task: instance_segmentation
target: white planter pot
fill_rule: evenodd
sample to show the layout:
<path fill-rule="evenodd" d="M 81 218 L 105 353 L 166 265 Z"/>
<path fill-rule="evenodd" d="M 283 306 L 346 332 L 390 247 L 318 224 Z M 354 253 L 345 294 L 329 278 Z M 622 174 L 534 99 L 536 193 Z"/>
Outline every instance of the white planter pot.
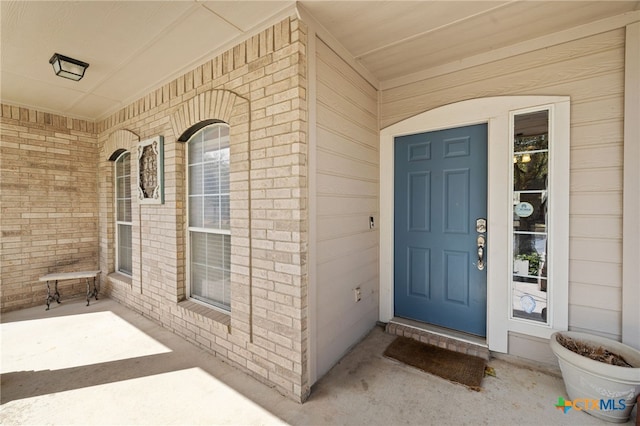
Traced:
<path fill-rule="evenodd" d="M 594 416 L 610 422 L 621 423 L 627 421 L 640 393 L 640 351 L 616 341 L 598 336 L 577 332 L 563 332 L 551 334 L 550 342 L 551 349 L 558 359 L 566 389 L 569 398 L 586 412 Z M 602 347 L 623 357 L 633 368 L 616 366 L 594 360 L 576 353 L 562 346 L 556 339 L 558 333 L 594 347 Z M 606 401 L 597 408 L 591 406 L 585 407 L 584 399 Z"/>

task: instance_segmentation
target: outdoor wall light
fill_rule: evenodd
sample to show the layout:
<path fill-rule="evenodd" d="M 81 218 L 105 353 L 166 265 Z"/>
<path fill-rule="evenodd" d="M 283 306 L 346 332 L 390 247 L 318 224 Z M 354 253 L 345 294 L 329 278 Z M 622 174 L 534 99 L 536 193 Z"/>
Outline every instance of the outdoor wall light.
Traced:
<path fill-rule="evenodd" d="M 49 61 L 52 64 L 55 74 L 62 77 L 76 81 L 82 79 L 86 70 L 89 66 L 89 64 L 63 55 L 55 53 Z"/>

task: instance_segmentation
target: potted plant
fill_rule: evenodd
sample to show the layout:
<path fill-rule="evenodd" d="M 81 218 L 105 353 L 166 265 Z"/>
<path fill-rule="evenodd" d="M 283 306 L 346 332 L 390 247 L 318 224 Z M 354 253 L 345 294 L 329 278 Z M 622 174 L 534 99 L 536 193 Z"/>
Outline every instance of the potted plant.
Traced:
<path fill-rule="evenodd" d="M 559 363 L 568 396 L 585 411 L 594 416 L 610 422 L 621 423 L 627 421 L 640 393 L 640 351 L 616 341 L 602 337 L 584 333 L 567 331 L 553 333 L 550 339 L 550 346 Z"/>

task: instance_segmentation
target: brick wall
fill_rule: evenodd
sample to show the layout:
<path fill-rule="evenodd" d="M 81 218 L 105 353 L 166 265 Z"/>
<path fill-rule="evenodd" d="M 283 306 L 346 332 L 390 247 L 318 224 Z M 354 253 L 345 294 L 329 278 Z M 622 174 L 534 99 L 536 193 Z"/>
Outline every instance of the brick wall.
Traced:
<path fill-rule="evenodd" d="M 194 343 L 216 353 L 295 400 L 303 401 L 309 394 L 307 367 L 307 177 L 306 30 L 298 20 L 290 17 L 149 94 L 97 124 L 98 139 L 100 263 L 101 269 L 109 272 L 104 287 L 111 297 L 155 320 Z M 231 157 L 231 314 L 226 314 L 186 299 L 186 144 L 177 140 L 191 126 L 209 119 L 223 120 L 230 125 Z M 138 142 L 158 135 L 164 136 L 165 203 L 160 205 L 132 203 L 133 272 L 130 278 L 114 272 L 113 163 L 107 159 L 118 149 L 128 149 L 134 154 Z"/>
<path fill-rule="evenodd" d="M 102 292 L 159 323 L 205 349 L 210 350 L 293 399 L 303 401 L 309 394 L 307 359 L 307 171 L 306 28 L 294 17 L 288 18 L 152 92 L 105 119 L 94 124 L 10 106 L 2 106 L 1 128 L 2 250 L 2 311 L 44 303 L 45 289 L 38 277 L 48 272 L 101 268 Z M 186 275 L 186 144 L 177 140 L 189 127 L 210 119 L 223 120 L 230 125 L 231 157 L 231 313 L 225 313 L 187 299 Z M 132 153 L 132 226 L 133 272 L 131 277 L 115 273 L 114 164 L 109 157 L 122 148 Z M 161 204 L 143 204 L 136 202 L 137 143 L 158 135 L 164 136 L 164 180 L 165 202 Z M 62 284 L 63 298 L 84 293 L 83 284 L 70 282 Z"/>
<path fill-rule="evenodd" d="M 0 308 L 1 312 L 45 303 L 46 285 L 38 281 L 39 277 L 51 272 L 94 269 L 98 267 L 97 196 L 96 190 L 97 140 L 93 123 L 8 105 L 2 105 L 0 115 L 0 189 L 1 193 Z M 82 281 L 62 281 L 59 286 L 63 300 L 86 293 L 86 286 Z"/>

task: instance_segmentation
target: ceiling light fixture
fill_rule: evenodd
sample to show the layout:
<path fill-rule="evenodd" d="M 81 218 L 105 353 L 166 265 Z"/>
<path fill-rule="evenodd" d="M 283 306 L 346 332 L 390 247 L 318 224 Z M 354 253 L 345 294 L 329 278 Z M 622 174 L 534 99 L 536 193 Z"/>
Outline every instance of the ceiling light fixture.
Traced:
<path fill-rule="evenodd" d="M 76 81 L 82 79 L 86 70 L 89 66 L 89 64 L 63 55 L 55 53 L 49 61 L 52 64 L 55 74 L 62 77 Z"/>

